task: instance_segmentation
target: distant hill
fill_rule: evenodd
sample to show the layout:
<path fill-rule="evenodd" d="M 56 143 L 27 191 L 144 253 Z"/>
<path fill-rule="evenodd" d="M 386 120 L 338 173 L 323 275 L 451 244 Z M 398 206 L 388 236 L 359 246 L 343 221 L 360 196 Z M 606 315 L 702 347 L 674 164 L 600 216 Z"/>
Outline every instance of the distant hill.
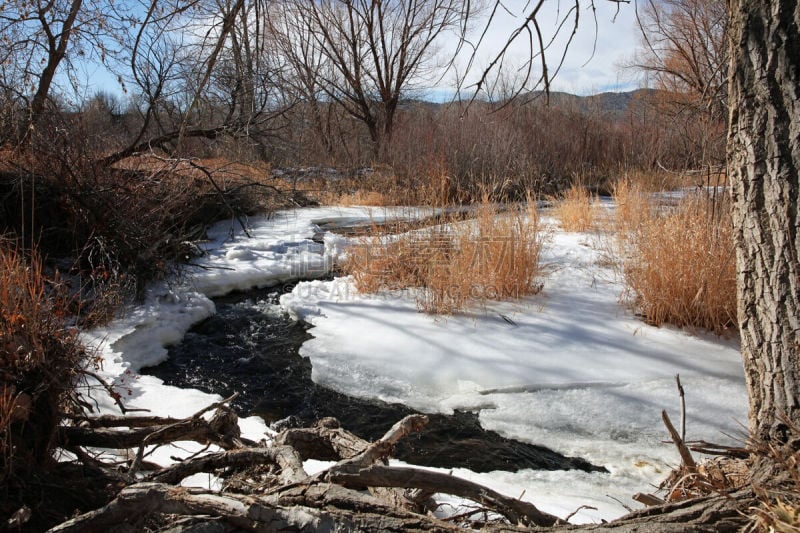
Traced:
<path fill-rule="evenodd" d="M 632 102 L 638 101 L 651 96 L 657 91 L 653 89 L 637 89 L 632 91 L 622 92 L 605 92 L 594 95 L 580 96 L 562 92 L 551 92 L 549 102 L 552 107 L 568 107 L 583 112 L 597 111 L 615 116 L 621 116 L 628 110 Z M 543 91 L 536 91 L 519 97 L 526 101 L 534 102 L 536 101 L 545 102 L 545 95 Z"/>
<path fill-rule="evenodd" d="M 597 112 L 616 118 L 622 117 L 628 110 L 632 102 L 640 101 L 653 95 L 657 91 L 653 89 L 637 89 L 632 91 L 622 92 L 607 92 L 586 96 L 579 96 L 564 92 L 554 91 L 550 92 L 549 105 L 553 107 L 571 109 L 584 113 Z M 517 96 L 517 101 L 533 104 L 546 105 L 546 96 L 544 91 L 534 91 Z M 404 100 L 402 106 L 407 108 L 412 107 L 427 109 L 435 109 L 444 104 L 416 98 Z"/>

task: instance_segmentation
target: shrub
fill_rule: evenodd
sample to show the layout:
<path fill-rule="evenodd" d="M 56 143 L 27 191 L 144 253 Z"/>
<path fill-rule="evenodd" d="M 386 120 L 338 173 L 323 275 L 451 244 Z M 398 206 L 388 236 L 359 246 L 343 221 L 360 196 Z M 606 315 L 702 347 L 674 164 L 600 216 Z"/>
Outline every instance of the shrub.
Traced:
<path fill-rule="evenodd" d="M 500 212 L 497 207 L 486 202 L 479 206 L 474 220 L 437 226 L 407 233 L 403 235 L 366 239 L 351 251 L 342 266 L 344 271 L 353 276 L 357 289 L 362 292 L 373 293 L 383 290 L 418 288 L 416 295 L 418 307 L 423 312 L 441 314 L 454 314 L 473 304 L 494 300 L 512 299 L 536 293 L 541 289 L 539 260 L 543 239 L 535 204 L 530 202 L 528 208 Z"/>
<path fill-rule="evenodd" d="M 0 231 L 13 233 L 28 247 L 33 241 L 50 257 L 76 257 L 76 270 L 84 279 L 104 286 L 110 284 L 140 292 L 148 281 L 161 276 L 173 265 L 187 258 L 185 242 L 202 238 L 208 225 L 224 218 L 240 218 L 256 212 L 267 212 L 279 206 L 288 205 L 288 195 L 280 194 L 269 181 L 269 169 L 232 163 L 222 160 L 204 161 L 143 156 L 131 157 L 111 167 L 93 162 L 88 147 L 85 152 L 51 148 L 52 152 L 34 160 L 27 154 L 5 154 L 14 172 L 0 173 L 0 192 L 9 200 L 0 213 Z"/>
<path fill-rule="evenodd" d="M 686 196 L 676 205 L 651 212 L 647 206 L 636 224 L 620 232 L 624 250 L 623 265 L 624 279 L 634 298 L 634 303 L 649 323 L 656 325 L 670 323 L 679 326 L 694 326 L 704 328 L 719 334 L 736 324 L 736 276 L 732 230 L 726 198 L 712 199 L 704 194 Z"/>
<path fill-rule="evenodd" d="M 53 439 L 79 366 L 85 355 L 74 330 L 65 326 L 67 299 L 58 285 L 43 276 L 39 259 L 34 253 L 26 261 L 15 246 L 6 241 L 0 241 L 0 477 L 5 487 L 20 487 L 32 472 L 41 471 L 52 459 Z M 0 511 L 5 517 L 17 509 L 4 506 Z M 12 498 L 3 498 L 13 508 Z"/>

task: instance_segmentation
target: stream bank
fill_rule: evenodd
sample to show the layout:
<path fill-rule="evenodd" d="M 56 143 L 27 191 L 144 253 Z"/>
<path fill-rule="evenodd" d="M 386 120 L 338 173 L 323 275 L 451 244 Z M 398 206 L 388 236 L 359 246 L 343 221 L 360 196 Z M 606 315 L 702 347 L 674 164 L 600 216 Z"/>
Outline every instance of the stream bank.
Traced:
<path fill-rule="evenodd" d="M 169 348 L 167 360 L 157 366 L 143 369 L 141 373 L 152 375 L 173 386 L 196 389 L 226 397 L 239 392 L 234 405 L 244 416 L 259 415 L 274 429 L 309 426 L 322 417 L 336 417 L 346 429 L 366 440 L 375 441 L 400 418 L 417 412 L 401 404 L 356 398 L 314 383 L 311 378 L 311 362 L 298 354 L 301 344 L 310 338 L 307 325 L 287 317 L 278 304 L 279 295 L 292 288 L 292 283 L 274 287 L 234 293 L 215 299 L 216 313 L 191 329 L 180 343 Z M 515 472 L 521 469 L 546 470 L 563 470 L 576 469 L 588 472 L 603 472 L 607 470 L 579 458 L 566 457 L 547 448 L 509 439 L 481 427 L 477 413 L 457 410 L 453 415 L 430 414 L 428 427 L 419 434 L 404 441 L 397 448 L 395 457 L 411 464 L 447 468 L 464 467 L 479 473 L 500 470 Z"/>

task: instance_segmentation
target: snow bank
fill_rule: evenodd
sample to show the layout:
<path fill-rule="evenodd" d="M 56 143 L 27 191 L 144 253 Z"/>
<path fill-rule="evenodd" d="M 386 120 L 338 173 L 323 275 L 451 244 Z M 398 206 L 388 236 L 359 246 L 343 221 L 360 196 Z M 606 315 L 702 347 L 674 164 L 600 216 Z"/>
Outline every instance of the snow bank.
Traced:
<path fill-rule="evenodd" d="M 280 302 L 294 317 L 310 321 L 314 338 L 304 344 L 300 353 L 312 360 L 314 381 L 352 395 L 401 402 L 427 412 L 450 412 L 455 409 L 479 409 L 481 424 L 511 438 L 546 446 L 605 466 L 610 473 L 520 471 L 479 474 L 457 469 L 454 473 L 486 484 L 509 495 L 519 495 L 562 517 L 586 503 L 599 509 L 580 511 L 574 521 L 610 520 L 626 511 L 615 499 L 634 505 L 629 496 L 659 482 L 677 458 L 660 423 L 660 410 L 666 408 L 676 417 L 677 395 L 673 377 L 678 372 L 686 389 L 688 411 L 687 438 L 725 442 L 724 433 L 735 435 L 746 418 L 746 391 L 736 342 L 643 324 L 617 303 L 622 286 L 604 266 L 588 235 L 555 232 L 543 256 L 551 271 L 542 294 L 515 302 L 496 303 L 470 314 L 442 319 L 419 313 L 411 290 L 372 295 L 357 295 L 349 279 L 302 282 Z M 432 214 L 408 209 L 324 208 L 297 210 L 249 220 L 251 239 L 228 222 L 211 228 L 205 254 L 182 280 L 150 288 L 144 304 L 129 310 L 107 327 L 84 333 L 84 340 L 97 349 L 102 368 L 99 373 L 121 391 L 126 405 L 164 416 L 187 416 L 221 398 L 198 391 L 168 387 L 155 377 L 138 375 L 138 369 L 163 361 L 168 345 L 179 341 L 191 326 L 215 312 L 210 296 L 326 274 L 332 260 L 348 246 L 348 239 L 330 234 L 318 240 L 320 225 L 340 227 Z M 172 455 L 186 457 L 200 447 L 187 442 L 178 449 L 166 447 L 147 459 L 166 465 Z M 243 419 L 244 435 L 257 441 L 269 433 L 261 418 Z M 118 412 L 104 393 L 94 394 L 101 412 Z M 202 476 L 192 482 L 205 486 L 215 481 Z"/>
<path fill-rule="evenodd" d="M 141 368 L 159 364 L 167 358 L 167 346 L 180 342 L 190 327 L 215 313 L 214 303 L 209 298 L 233 291 L 266 286 L 300 278 L 318 277 L 327 273 L 336 248 L 333 239 L 326 255 L 324 244 L 312 241 L 321 223 L 336 225 L 377 222 L 428 214 L 416 209 L 319 208 L 279 213 L 272 218 L 257 217 L 250 220 L 250 239 L 239 228 L 229 222 L 220 223 L 209 229 L 209 241 L 203 245 L 204 253 L 184 275 L 182 279 L 153 285 L 147 289 L 143 303 L 121 310 L 118 317 L 107 326 L 82 333 L 82 340 L 99 358 L 96 373 L 119 392 L 126 407 L 132 409 L 131 415 L 149 414 L 155 416 L 186 417 L 223 398 L 194 389 L 183 389 L 166 385 L 158 378 L 138 374 Z M 147 459 L 162 465 L 173 463 L 171 456 L 185 457 L 201 449 L 201 445 L 183 441 L 178 447 L 164 446 Z M 239 420 L 244 436 L 257 441 L 267 437 L 270 431 L 258 416 Z M 119 414 L 119 409 L 111 398 L 94 383 L 90 401 L 100 414 Z M 208 476 L 195 476 L 186 482 L 208 486 Z"/>
<path fill-rule="evenodd" d="M 542 294 L 515 302 L 494 303 L 471 314 L 442 318 L 418 313 L 412 292 L 398 291 L 374 295 L 359 295 L 348 279 L 302 283 L 280 300 L 290 313 L 311 323 L 313 338 L 301 347 L 301 354 L 312 359 L 314 381 L 354 396 L 400 402 L 426 412 L 451 412 L 455 409 L 479 409 L 481 424 L 506 436 L 544 446 L 606 466 L 610 474 L 521 472 L 491 474 L 490 479 L 524 489 L 533 502 L 550 501 L 552 512 L 564 516 L 582 504 L 597 506 L 600 511 L 579 513 L 577 520 L 611 519 L 626 511 L 613 497 L 636 506 L 629 496 L 659 482 L 677 458 L 672 447 L 661 442 L 667 437 L 659 412 L 666 408 L 676 419 L 678 400 L 674 376 L 679 373 L 688 395 L 687 438 L 730 443 L 729 435 L 739 435 L 747 410 L 743 373 L 737 342 L 700 334 L 647 326 L 619 304 L 620 284 L 602 263 L 589 235 L 555 232 L 542 258 L 551 271 Z"/>

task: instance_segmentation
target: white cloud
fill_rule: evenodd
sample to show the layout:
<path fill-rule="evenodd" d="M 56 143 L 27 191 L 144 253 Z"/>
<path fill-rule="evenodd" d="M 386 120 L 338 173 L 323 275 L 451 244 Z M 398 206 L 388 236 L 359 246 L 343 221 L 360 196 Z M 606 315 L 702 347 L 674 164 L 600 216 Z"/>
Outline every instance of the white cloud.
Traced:
<path fill-rule="evenodd" d="M 612 90 L 628 90 L 637 86 L 636 73 L 622 68 L 640 44 L 634 5 L 617 3 L 611 0 L 581 0 L 578 28 L 569 46 L 562 66 L 552 83 L 551 89 L 579 94 L 590 94 Z M 478 50 L 468 80 L 474 82 L 478 74 L 497 56 L 514 30 L 520 27 L 532 6 L 523 0 L 510 0 L 498 9 Z M 574 26 L 574 2 L 566 0 L 547 0 L 537 17 L 545 42 L 553 39 L 546 56 L 550 74 L 557 67 Z M 531 52 L 528 34 L 524 31 L 509 49 L 505 60 L 507 72 L 514 72 L 529 59 Z M 489 9 L 481 19 L 474 21 L 469 40 L 475 42 L 485 27 L 489 13 Z M 536 57 L 533 64 L 532 78 L 537 80 L 541 73 L 541 61 Z M 462 52 L 455 69 L 465 70 L 469 54 Z M 453 50 L 458 40 L 453 35 L 444 50 Z M 534 53 L 538 52 L 538 45 L 534 39 Z M 559 30 L 559 22 L 563 20 L 568 17 Z"/>

